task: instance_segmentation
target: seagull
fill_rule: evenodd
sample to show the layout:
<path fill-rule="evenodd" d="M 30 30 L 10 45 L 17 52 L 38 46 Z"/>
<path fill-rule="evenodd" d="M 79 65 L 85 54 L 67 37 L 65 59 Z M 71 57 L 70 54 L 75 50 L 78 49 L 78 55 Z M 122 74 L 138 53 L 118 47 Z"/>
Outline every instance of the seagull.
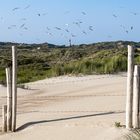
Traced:
<path fill-rule="evenodd" d="M 62 29 L 58 27 L 54 27 L 56 28 L 55 29 L 60 30 Z"/>
<path fill-rule="evenodd" d="M 117 18 L 117 15 L 113 14 L 113 17 Z"/>
<path fill-rule="evenodd" d="M 25 18 L 21 18 L 21 20 L 25 20 L 24 21 L 28 19 Z"/>
<path fill-rule="evenodd" d="M 84 12 L 80 12 L 84 15 L 86 15 L 86 13 Z"/>
<path fill-rule="evenodd" d="M 126 31 L 127 35 L 129 33 L 127 29 Z"/>
<path fill-rule="evenodd" d="M 64 30 L 69 33 L 70 31 L 67 29 Z"/>
<path fill-rule="evenodd" d="M 78 22 L 81 24 L 84 22 L 80 21 Z"/>
<path fill-rule="evenodd" d="M 88 34 L 84 31 L 81 32 L 86 35 Z"/>
<path fill-rule="evenodd" d="M 73 24 L 77 25 L 79 28 L 80 26 L 79 22 L 73 22 Z"/>
<path fill-rule="evenodd" d="M 49 29 L 51 28 L 47 27 L 46 26 L 47 30 L 51 30 Z"/>
<path fill-rule="evenodd" d="M 20 28 L 23 28 L 25 25 L 25 23 L 21 25 Z"/>
<path fill-rule="evenodd" d="M 131 26 L 131 30 L 133 30 L 133 26 Z"/>
<path fill-rule="evenodd" d="M 9 29 L 16 28 L 16 25 L 12 25 L 7 28 Z"/>
<path fill-rule="evenodd" d="M 16 7 L 11 10 L 14 11 L 21 9 L 18 7 Z"/>
<path fill-rule="evenodd" d="M 25 9 L 31 8 L 30 7 L 30 5 L 29 5 L 24 8 Z"/>
<path fill-rule="evenodd" d="M 131 14 L 135 15 L 135 16 L 139 14 L 135 12 L 131 12 Z"/>
<path fill-rule="evenodd" d="M 93 31 L 93 26 L 89 26 L 89 30 Z"/>
<path fill-rule="evenodd" d="M 8 27 L 8 29 L 11 29 L 11 27 Z"/>
<path fill-rule="evenodd" d="M 48 33 L 48 35 L 53 36 L 52 33 Z"/>
<path fill-rule="evenodd" d="M 72 34 L 71 35 L 72 37 L 76 37 L 76 35 Z"/>
<path fill-rule="evenodd" d="M 23 28 L 24 30 L 28 30 L 28 28 L 26 27 Z"/>

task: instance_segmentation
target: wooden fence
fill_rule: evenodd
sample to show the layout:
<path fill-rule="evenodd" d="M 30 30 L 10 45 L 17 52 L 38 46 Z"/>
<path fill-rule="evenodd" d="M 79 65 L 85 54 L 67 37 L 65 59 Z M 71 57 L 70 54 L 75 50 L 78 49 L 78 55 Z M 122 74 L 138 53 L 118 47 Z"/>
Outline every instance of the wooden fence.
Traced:
<path fill-rule="evenodd" d="M 127 81 L 127 85 L 126 104 L 126 128 L 128 129 L 135 128 L 140 128 L 139 117 L 139 105 L 140 99 L 139 101 L 140 95 L 140 66 L 136 65 L 134 67 L 134 50 L 133 46 L 129 46 L 128 44 L 128 64 Z M 7 88 L 7 105 L 3 105 L 2 108 L 2 131 L 5 132 L 11 131 L 14 132 L 16 131 L 16 121 L 17 103 L 17 48 L 14 46 L 12 46 L 12 67 L 8 68 L 6 68 L 6 72 Z"/>
<path fill-rule="evenodd" d="M 12 131 L 13 133 L 16 129 L 16 120 L 17 104 L 17 83 L 16 85 L 17 81 L 17 48 L 14 46 L 12 46 L 12 67 L 8 68 L 6 68 L 6 72 L 7 94 L 7 105 L 3 105 L 2 108 L 2 131 L 5 132 Z"/>

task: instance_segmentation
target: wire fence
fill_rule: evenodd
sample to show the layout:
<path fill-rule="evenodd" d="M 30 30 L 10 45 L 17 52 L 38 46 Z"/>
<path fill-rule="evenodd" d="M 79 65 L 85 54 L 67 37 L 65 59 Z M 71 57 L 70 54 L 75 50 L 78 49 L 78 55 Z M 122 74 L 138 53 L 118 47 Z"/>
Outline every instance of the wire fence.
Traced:
<path fill-rule="evenodd" d="M 64 80 L 62 77 L 58 77 L 56 78 L 53 80 L 49 81 L 49 78 L 47 82 L 37 82 L 24 84 L 20 84 L 17 86 L 25 85 L 24 90 L 25 88 L 25 95 L 18 95 L 18 100 L 25 100 L 23 99 L 30 100 L 43 100 L 41 99 L 48 101 L 46 100 L 57 99 L 55 100 L 64 99 L 77 99 L 82 98 L 103 97 L 123 97 L 127 96 L 125 94 L 111 93 L 104 93 L 94 94 L 96 93 L 91 94 L 73 95 L 47 95 L 47 92 L 43 92 L 43 95 L 40 94 L 26 94 L 26 91 L 28 91 L 28 93 L 30 93 L 30 90 L 35 90 L 30 87 L 31 86 L 38 86 L 42 85 L 42 86 L 46 85 L 49 86 L 58 85 L 62 86 L 61 85 L 65 86 L 65 84 L 76 84 L 90 81 L 95 80 L 95 81 L 98 80 L 110 78 L 115 78 L 126 77 L 126 75 L 125 74 L 121 74 L 117 75 L 111 75 L 99 76 L 98 78 L 98 74 L 95 78 L 94 75 L 92 78 L 76 77 L 76 81 L 74 76 L 74 80 L 73 81 L 73 77 L 64 77 Z M 3 100 L 7 101 L 6 100 L 6 92 L 4 97 L 4 95 L 0 97 L 1 102 Z M 59 79 L 61 81 L 59 82 L 56 80 L 55 79 Z M 100 111 L 98 112 L 103 112 L 104 111 Z M 70 111 L 66 111 L 64 112 L 68 112 Z M 78 86 L 77 84 L 76 86 Z M 1 106 L 0 108 L 1 110 Z M 112 109 L 111 111 L 113 111 Z M 97 112 L 99 111 L 95 111 Z M 99 85 L 100 87 L 100 84 Z"/>

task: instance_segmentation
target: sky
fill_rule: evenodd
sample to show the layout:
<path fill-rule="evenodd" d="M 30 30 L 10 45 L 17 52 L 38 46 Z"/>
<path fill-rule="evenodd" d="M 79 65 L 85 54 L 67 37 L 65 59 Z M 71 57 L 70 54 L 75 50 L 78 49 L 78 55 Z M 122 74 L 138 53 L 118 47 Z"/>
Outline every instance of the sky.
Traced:
<path fill-rule="evenodd" d="M 140 8 L 140 0 L 1 0 L 0 7 L 0 41 L 12 42 L 27 43 L 42 43 L 46 42 L 54 44 L 63 45 L 68 45 L 70 39 L 72 44 L 88 44 L 97 42 L 123 40 L 140 42 Z"/>

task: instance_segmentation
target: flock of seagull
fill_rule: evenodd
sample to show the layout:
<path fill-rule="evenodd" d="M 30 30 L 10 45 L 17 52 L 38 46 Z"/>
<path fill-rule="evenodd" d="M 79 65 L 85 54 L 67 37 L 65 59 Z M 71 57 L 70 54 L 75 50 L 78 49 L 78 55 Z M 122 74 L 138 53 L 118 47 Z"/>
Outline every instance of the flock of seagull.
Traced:
<path fill-rule="evenodd" d="M 54 36 L 53 32 L 52 31 L 52 30 L 56 30 L 61 33 L 60 34 L 60 35 L 65 37 L 71 40 L 71 38 L 77 37 L 77 35 L 73 33 L 72 32 L 70 29 L 70 24 L 72 24 L 76 27 L 80 29 L 81 34 L 88 35 L 89 32 L 93 32 L 95 30 L 95 26 L 91 25 L 89 25 L 86 29 L 82 29 L 82 24 L 85 22 L 81 20 L 77 20 L 73 22 L 69 24 L 70 23 L 66 23 L 64 27 L 63 28 L 58 26 L 59 27 L 55 27 L 51 28 L 47 26 L 45 28 L 45 33 L 50 36 Z M 29 30 L 28 26 L 27 28 L 27 22 L 26 24 L 27 18 L 21 18 L 20 20 L 22 21 L 21 25 L 12 25 L 8 26 L 8 30 L 15 29 L 17 28 L 25 30 Z M 120 25 L 120 26 L 127 34 L 135 28 L 132 26 L 130 26 L 129 30 L 127 26 L 127 29 L 124 25 Z M 18 11 L 22 8 L 18 7 L 16 7 L 12 9 L 12 12 L 20 12 Z M 46 13 L 38 13 L 35 15 L 39 17 L 43 16 L 45 16 L 48 14 Z M 25 10 L 29 9 L 31 6 L 32 5 L 28 5 L 21 9 Z M 87 13 L 83 11 L 81 11 L 81 15 L 83 16 L 87 16 Z M 119 16 L 115 14 L 112 14 L 112 17 L 115 18 L 119 18 Z M 135 12 L 131 12 L 131 14 L 135 16 L 139 15 L 139 14 Z M 65 14 L 69 14 L 70 11 L 66 11 Z M 1 17 L 0 16 L 0 20 L 2 20 L 5 18 Z M 110 38 L 113 36 L 109 35 L 107 36 Z M 19 34 L 22 36 L 22 33 Z"/>

